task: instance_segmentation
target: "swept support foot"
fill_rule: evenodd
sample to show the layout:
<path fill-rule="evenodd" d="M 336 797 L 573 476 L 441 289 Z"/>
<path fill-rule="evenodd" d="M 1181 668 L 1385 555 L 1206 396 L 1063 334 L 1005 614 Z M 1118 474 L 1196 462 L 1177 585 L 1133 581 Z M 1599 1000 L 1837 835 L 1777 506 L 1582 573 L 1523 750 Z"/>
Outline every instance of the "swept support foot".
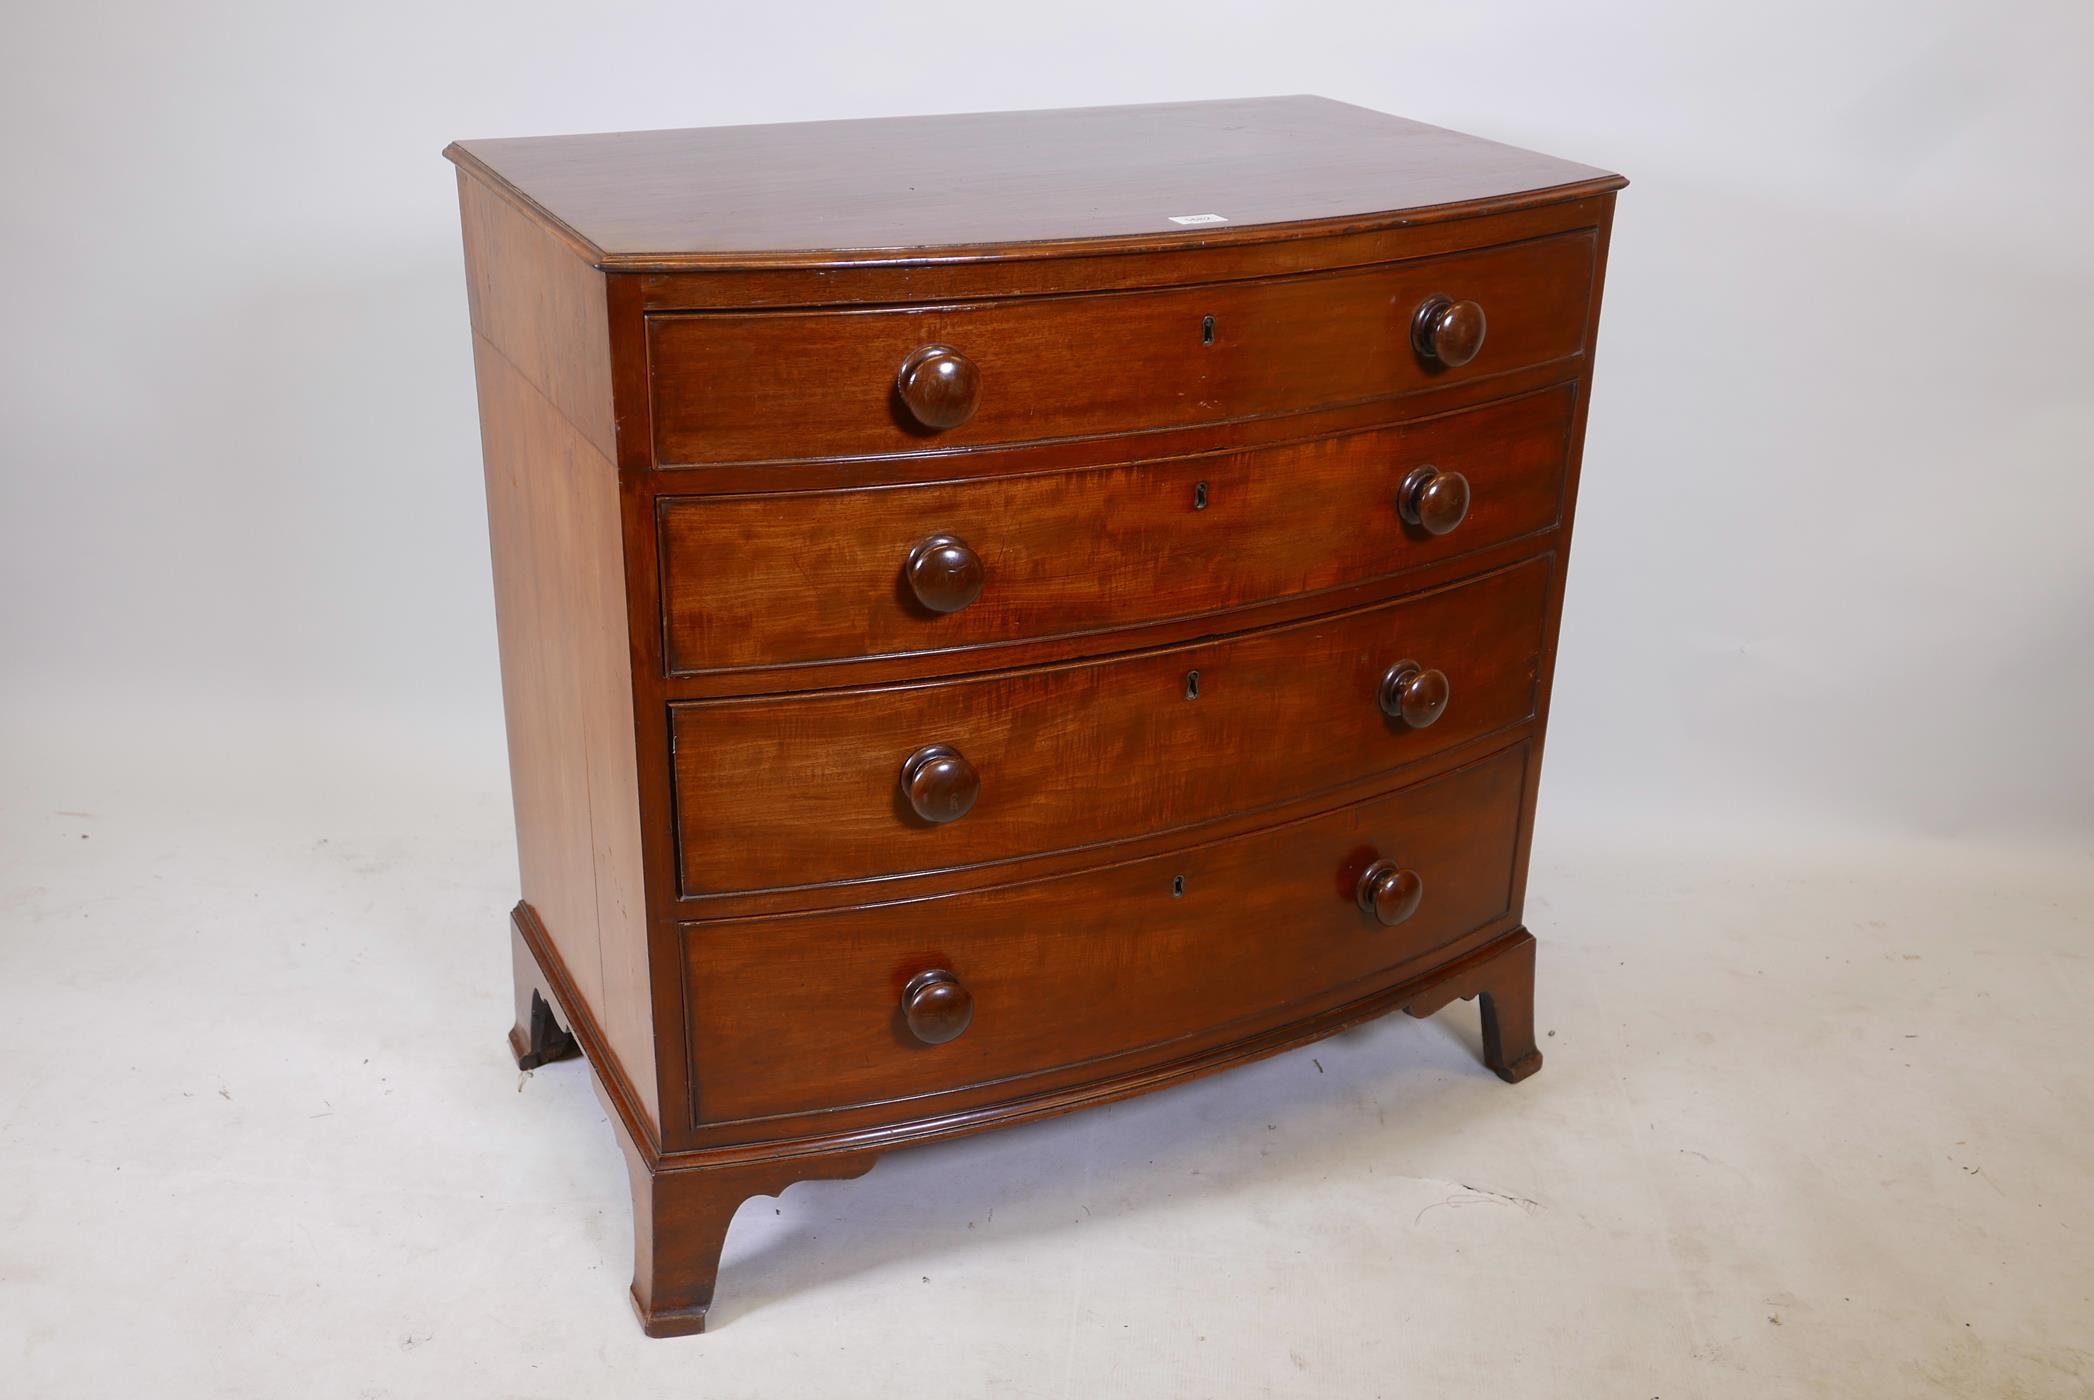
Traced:
<path fill-rule="evenodd" d="M 762 1162 L 691 1168 L 651 1166 L 620 1129 L 633 1192 L 635 1267 L 630 1296 L 646 1335 L 657 1338 L 702 1333 L 706 1328 L 725 1238 L 738 1207 L 753 1196 L 776 1196 L 800 1180 L 854 1178 L 870 1170 L 878 1154 L 830 1154 Z"/>
<path fill-rule="evenodd" d="M 508 1035 L 511 1051 L 520 1070 L 529 1071 L 548 1063 L 580 1053 L 575 1038 L 559 1024 L 555 1009 L 556 1003 L 544 979 L 544 975 L 512 915 L 511 927 L 516 1019 Z"/>
<path fill-rule="evenodd" d="M 1535 938 L 1523 928 L 1458 963 L 1445 980 L 1425 990 L 1405 1008 L 1413 1017 L 1429 1017 L 1456 999 L 1480 999 L 1485 1064 L 1507 1083 L 1517 1083 L 1538 1071 L 1544 1060 L 1535 1042 L 1534 1025 Z"/>
<path fill-rule="evenodd" d="M 1485 1063 L 1506 1083 L 1517 1083 L 1541 1069 L 1542 1055 L 1535 1042 L 1534 1019 L 1535 941 L 1530 934 L 1500 957 L 1494 967 L 1499 976 L 1479 993 Z"/>

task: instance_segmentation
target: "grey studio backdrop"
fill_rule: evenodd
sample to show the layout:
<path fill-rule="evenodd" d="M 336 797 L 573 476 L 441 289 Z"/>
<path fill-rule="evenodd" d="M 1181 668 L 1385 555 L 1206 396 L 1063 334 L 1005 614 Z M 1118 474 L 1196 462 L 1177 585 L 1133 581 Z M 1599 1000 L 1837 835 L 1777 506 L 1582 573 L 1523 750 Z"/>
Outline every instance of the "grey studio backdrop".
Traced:
<path fill-rule="evenodd" d="M 477 1395 L 1597 1396 L 2083 1394 L 2094 1079 L 2083 1028 L 2094 793 L 2094 180 L 2094 7 L 2077 0 L 1762 2 L 972 5 L 80 2 L 11 12 L 0 57 L 0 988 L 0 1371 L 26 1395 Z M 729 1240 L 717 1334 L 647 1344 L 621 1297 L 630 1262 L 624 1172 L 579 1065 L 519 1078 L 504 1055 L 515 868 L 455 184 L 439 150 L 454 138 L 1203 98 L 1311 91 L 1622 171 L 1530 895 L 1548 1069 L 1510 1090 L 1476 1065 L 1474 1008 L 1387 1022 L 1139 1103 L 888 1159 L 859 1183 L 813 1183 L 745 1207 Z"/>
<path fill-rule="evenodd" d="M 1056 6 L 1049 12 L 986 7 L 935 46 L 875 7 L 604 5 L 587 15 L 544 4 L 47 6 L 21 17 L 6 55 L 5 475 L 0 475 L 6 702 L 31 749 L 73 742 L 228 783 L 253 759 L 263 802 L 279 761 L 323 767 L 306 742 L 318 725 L 356 765 L 453 766 L 467 782 L 502 782 L 497 676 L 453 185 L 437 150 L 454 137 L 1315 91 L 1614 168 L 1633 178 L 1617 222 L 1545 791 L 1548 808 L 2025 839 L 2094 821 L 2094 746 L 2083 697 L 2093 689 L 2094 277 L 2087 6 L 2023 4 Z M 750 58 L 792 34 L 818 36 L 781 68 Z"/>

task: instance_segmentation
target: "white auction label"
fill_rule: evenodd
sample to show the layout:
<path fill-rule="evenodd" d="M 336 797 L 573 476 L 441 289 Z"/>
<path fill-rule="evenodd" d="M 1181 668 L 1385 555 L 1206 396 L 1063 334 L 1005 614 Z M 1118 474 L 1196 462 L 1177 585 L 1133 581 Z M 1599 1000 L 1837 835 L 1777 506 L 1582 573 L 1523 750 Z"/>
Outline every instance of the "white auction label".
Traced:
<path fill-rule="evenodd" d="M 1199 225 L 1225 223 L 1229 221 L 1226 216 L 1210 213 L 1179 216 L 1168 216 L 1170 222 L 1181 225 Z"/>

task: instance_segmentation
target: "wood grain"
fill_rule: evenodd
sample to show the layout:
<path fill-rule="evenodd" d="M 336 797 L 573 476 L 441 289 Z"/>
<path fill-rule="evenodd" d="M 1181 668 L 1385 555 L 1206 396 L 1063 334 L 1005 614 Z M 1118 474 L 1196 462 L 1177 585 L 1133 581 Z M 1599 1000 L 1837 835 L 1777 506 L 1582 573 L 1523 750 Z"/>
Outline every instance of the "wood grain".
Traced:
<path fill-rule="evenodd" d="M 572 256 L 540 226 L 494 192 L 460 172 L 459 189 L 470 315 L 475 332 L 510 360 L 524 380 L 547 399 L 602 457 L 613 458 L 616 452 L 610 372 L 605 277 Z"/>
<path fill-rule="evenodd" d="M 687 895 L 831 884 L 996 862 L 1172 830 L 1363 780 L 1522 722 L 1532 711 L 1551 559 L 1545 556 L 1466 584 L 1329 618 L 1168 649 L 957 681 L 672 706 L 683 889 Z M 926 823 L 909 808 L 899 775 L 910 754 L 932 743 L 956 749 L 979 775 L 979 797 L 963 818 Z M 1382 714 L 1377 692 L 1390 665 L 1408 657 L 1448 673 L 1454 700 L 1431 728 L 1410 729 Z M 1188 698 L 1188 675 L 1198 671 L 1198 698 Z"/>
<path fill-rule="evenodd" d="M 1244 452 L 884 490 L 663 499 L 660 506 L 668 665 L 674 673 L 701 673 L 857 657 L 1004 648 L 1035 638 L 1088 637 L 1145 623 L 1194 618 L 1379 579 L 1549 529 L 1558 517 L 1573 392 L 1566 387 L 1427 421 Z M 982 560 L 987 582 L 964 608 L 943 614 L 926 609 L 900 579 L 914 548 L 938 534 L 958 537 Z M 1466 519 L 1444 537 L 1404 524 L 1396 509 L 1402 482 L 1423 463 L 1466 476 L 1472 495 Z"/>
<path fill-rule="evenodd" d="M 1237 243 L 1515 208 L 1619 188 L 1618 175 L 1315 96 L 456 142 L 445 154 L 502 182 L 600 266 L 629 270 L 839 264 L 907 253 L 1003 259 Z M 1222 223 L 1176 224 L 1173 217 L 1221 215 Z"/>
<path fill-rule="evenodd" d="M 1254 419 L 1397 395 L 1431 385 L 1483 378 L 1576 356 L 1584 338 L 1595 245 L 1589 233 L 1574 234 L 1369 269 L 1189 288 L 1106 295 L 820 312 L 664 314 L 649 318 L 655 444 L 662 464 L 722 463 L 938 452 Z M 979 374 L 975 407 L 964 423 L 938 432 L 924 428 L 897 400 L 896 373 L 911 355 L 932 344 L 961 352 Z M 1437 292 L 1472 298 L 1491 309 L 1491 334 L 1474 360 L 1453 369 L 1420 358 L 1411 341 L 1415 307 Z"/>
<path fill-rule="evenodd" d="M 1440 780 L 1262 833 L 1068 877 L 843 912 L 693 926 L 685 940 L 696 1118 L 713 1124 L 848 1105 L 906 1100 L 998 1081 L 1016 1098 L 1023 1075 L 1227 1033 L 1232 1025 L 1392 969 L 1499 917 L 1506 909 L 1526 754 L 1516 748 Z M 973 996 L 972 1024 L 949 1043 L 928 1047 L 908 1031 L 900 1003 L 904 986 L 925 968 L 948 968 Z M 1399 928 L 1384 928 L 1357 906 L 1354 889 L 1363 870 L 1384 854 L 1419 872 L 1426 888 L 1419 912 Z M 895 1117 L 935 1113 L 934 1102 L 895 1103 Z"/>
<path fill-rule="evenodd" d="M 604 359 L 601 304 L 593 318 L 581 311 L 574 271 L 599 279 L 538 229 L 511 227 L 470 187 L 464 189 L 466 252 L 476 325 L 474 349 L 521 886 L 617 1057 L 607 1071 L 628 1079 L 654 1130 L 659 1128 L 659 1099 L 647 963 L 647 935 L 618 475 L 581 423 L 609 424 L 608 375 L 573 362 Z M 605 396 L 600 406 L 587 396 L 593 383 Z"/>

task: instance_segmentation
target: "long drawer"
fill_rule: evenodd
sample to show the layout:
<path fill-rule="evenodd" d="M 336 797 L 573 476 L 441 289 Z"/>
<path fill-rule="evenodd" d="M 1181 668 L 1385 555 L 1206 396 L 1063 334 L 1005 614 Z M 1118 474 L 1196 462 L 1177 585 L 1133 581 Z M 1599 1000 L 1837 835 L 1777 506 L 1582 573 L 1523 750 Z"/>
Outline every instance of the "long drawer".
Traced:
<path fill-rule="evenodd" d="M 1575 390 L 1566 386 L 1420 422 L 1258 450 L 1116 466 L 884 489 L 664 499 L 659 509 L 667 668 L 673 673 L 697 673 L 864 657 L 985 648 L 1025 640 L 1097 634 L 1140 624 L 1201 616 L 1377 579 L 1548 529 L 1558 521 Z M 1459 490 L 1467 510 L 1421 512 L 1417 492 Z"/>
<path fill-rule="evenodd" d="M 1011 1080 L 1013 1097 L 1026 1091 L 1025 1077 L 1147 1050 L 1161 1059 L 1225 1037 L 1253 1017 L 1276 1023 L 1310 1000 L 1356 986 L 1362 994 L 1400 968 L 1507 915 L 1528 751 L 1524 744 L 1409 789 L 1252 834 L 1057 878 L 853 910 L 684 925 L 688 1048 L 697 1121 L 713 1124 L 909 1098 Z M 944 1043 L 926 1043 L 903 1000 L 939 974 L 945 998 L 972 1008 L 964 1029 Z M 1392 869 L 1417 882 L 1413 913 L 1389 927 L 1358 896 L 1363 879 Z M 932 1035 L 953 1030 L 952 1006 L 931 1005 Z"/>
<path fill-rule="evenodd" d="M 1362 269 L 1163 290 L 847 310 L 665 313 L 647 321 L 655 456 L 662 465 L 773 461 L 920 453 L 1227 422 L 1364 401 L 1579 355 L 1587 324 L 1597 240 L 1582 231 L 1464 253 Z M 1420 349 L 1413 324 L 1420 307 L 1439 297 L 1480 307 L 1481 347 L 1456 365 Z"/>
<path fill-rule="evenodd" d="M 692 701 L 671 706 L 681 883 L 686 896 L 817 886 L 1006 861 L 1045 852 L 1099 846 L 1278 804 L 1393 771 L 1434 753 L 1518 725 L 1533 714 L 1552 556 L 1544 555 L 1451 587 L 1330 616 L 1195 644 L 964 679 L 756 698 Z"/>

